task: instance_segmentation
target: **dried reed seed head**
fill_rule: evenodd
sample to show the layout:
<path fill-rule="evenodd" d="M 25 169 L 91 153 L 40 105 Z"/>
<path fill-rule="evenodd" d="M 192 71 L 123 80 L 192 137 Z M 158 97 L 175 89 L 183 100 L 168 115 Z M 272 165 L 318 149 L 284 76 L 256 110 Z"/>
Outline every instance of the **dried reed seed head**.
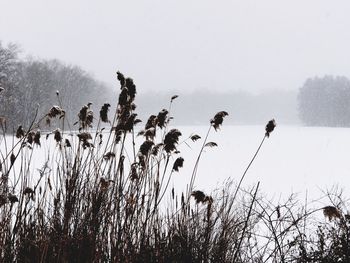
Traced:
<path fill-rule="evenodd" d="M 91 126 L 91 125 L 93 121 L 93 112 L 90 108 L 91 103 L 87 103 L 89 104 L 83 106 L 79 112 L 78 116 L 79 120 L 80 121 L 83 128 L 88 127 L 86 126 Z"/>
<path fill-rule="evenodd" d="M 84 105 L 79 112 L 78 116 L 80 121 L 85 121 L 86 119 L 88 108 L 88 106 L 86 105 Z"/>
<path fill-rule="evenodd" d="M 71 144 L 69 140 L 67 139 L 65 139 L 65 147 L 71 147 Z"/>
<path fill-rule="evenodd" d="M 92 148 L 94 148 L 95 147 L 93 143 L 91 143 L 93 142 L 83 141 L 82 145 L 83 149 Z"/>
<path fill-rule="evenodd" d="M 84 142 L 88 142 L 87 141 L 92 139 L 92 135 L 88 132 L 82 132 L 78 134 L 77 135 L 80 141 Z"/>
<path fill-rule="evenodd" d="M 108 152 L 102 157 L 106 160 L 110 160 L 110 159 L 115 157 L 115 153 L 111 152 Z"/>
<path fill-rule="evenodd" d="M 155 156 L 158 155 L 159 151 L 162 146 L 164 146 L 164 144 L 162 143 L 160 143 L 156 145 L 152 148 L 152 150 L 151 154 Z"/>
<path fill-rule="evenodd" d="M 135 119 L 134 121 L 134 125 L 139 124 L 137 123 L 143 122 L 139 119 Z"/>
<path fill-rule="evenodd" d="M 210 120 L 211 125 L 213 126 L 215 130 L 219 129 L 223 122 L 224 117 L 228 116 L 228 113 L 225 111 L 221 111 L 217 113 L 216 114 L 213 119 Z"/>
<path fill-rule="evenodd" d="M 89 108 L 87 105 L 84 105 L 79 112 L 78 116 L 80 124 L 79 131 L 83 128 L 86 128 L 87 126 L 86 122 L 87 118 L 87 116 Z"/>
<path fill-rule="evenodd" d="M 93 112 L 94 111 L 90 110 L 87 112 L 86 123 L 85 121 L 86 125 L 87 126 L 92 127 L 93 119 Z"/>
<path fill-rule="evenodd" d="M 131 87 L 135 84 L 134 83 L 132 78 L 129 77 L 125 79 L 125 86 L 129 89 L 134 87 Z"/>
<path fill-rule="evenodd" d="M 137 136 L 143 136 L 145 134 L 145 130 L 140 130 L 137 134 Z"/>
<path fill-rule="evenodd" d="M 125 85 L 125 79 L 124 75 L 120 72 L 118 70 L 117 74 L 117 78 L 119 81 L 122 89 Z"/>
<path fill-rule="evenodd" d="M 26 187 L 23 192 L 24 195 L 29 194 L 27 195 L 31 195 L 34 194 L 34 190 L 32 188 L 28 187 Z"/>
<path fill-rule="evenodd" d="M 179 97 L 177 96 L 179 95 L 173 95 L 171 98 L 171 102 L 173 102 L 173 100 L 174 100 Z"/>
<path fill-rule="evenodd" d="M 279 204 L 276 208 L 277 218 L 279 219 L 281 216 L 280 208 Z"/>
<path fill-rule="evenodd" d="M 99 137 L 99 145 L 102 145 L 103 141 L 103 136 L 100 132 Z"/>
<path fill-rule="evenodd" d="M 225 111 L 221 111 L 216 114 L 216 115 L 220 116 L 225 117 L 229 115 L 228 112 Z"/>
<path fill-rule="evenodd" d="M 144 141 L 140 147 L 139 151 L 142 155 L 147 156 L 150 150 L 154 144 L 153 141 L 145 140 L 147 141 Z"/>
<path fill-rule="evenodd" d="M 200 202 L 204 203 L 205 202 L 206 194 L 205 196 L 204 192 L 197 190 L 198 191 L 194 191 L 191 193 L 191 197 L 192 195 L 198 204 Z"/>
<path fill-rule="evenodd" d="M 82 132 L 78 134 L 77 135 L 80 141 L 86 141 L 92 138 L 91 134 L 87 132 Z"/>
<path fill-rule="evenodd" d="M 146 140 L 152 140 L 153 142 L 155 135 L 156 137 L 156 129 L 152 127 L 153 128 L 150 128 L 144 131 L 143 135 L 146 137 Z"/>
<path fill-rule="evenodd" d="M 137 163 L 135 163 L 131 165 L 130 174 L 130 178 L 131 180 L 135 180 L 138 179 L 137 168 Z"/>
<path fill-rule="evenodd" d="M 194 191 L 190 194 L 195 198 L 197 204 L 201 202 L 202 203 L 207 203 L 211 205 L 213 202 L 213 198 L 210 196 L 204 194 L 204 192 L 200 191 Z"/>
<path fill-rule="evenodd" d="M 16 195 L 14 195 L 10 193 L 8 195 L 8 199 L 10 202 L 12 204 L 16 202 L 19 202 L 19 200 Z"/>
<path fill-rule="evenodd" d="M 326 206 L 324 207 L 323 208 L 323 212 L 324 216 L 328 218 L 330 221 L 334 218 L 341 218 L 341 212 L 338 210 L 339 209 L 333 206 Z"/>
<path fill-rule="evenodd" d="M 88 103 L 88 104 L 83 106 L 79 112 L 78 116 L 81 126 L 79 129 L 83 128 L 83 129 L 88 127 L 92 127 L 93 119 L 93 112 L 90 108 L 90 105 L 93 103 Z"/>
<path fill-rule="evenodd" d="M 100 114 L 100 118 L 102 122 L 107 122 L 105 123 L 109 122 L 108 115 L 109 107 L 112 106 L 108 103 L 106 103 L 101 107 Z"/>
<path fill-rule="evenodd" d="M 32 144 L 33 144 L 34 140 L 35 132 L 34 131 L 30 131 L 27 135 L 27 143 Z"/>
<path fill-rule="evenodd" d="M 165 135 L 164 140 L 164 148 L 167 153 L 169 153 L 176 150 L 176 146 L 175 146 L 178 142 L 180 136 L 182 135 L 180 131 L 176 129 L 172 129 Z"/>
<path fill-rule="evenodd" d="M 173 171 L 174 171 L 178 172 L 180 167 L 181 168 L 183 167 L 184 159 L 182 157 L 178 157 L 175 161 L 173 167 Z"/>
<path fill-rule="evenodd" d="M 65 115 L 65 111 L 58 106 L 53 106 L 49 111 L 47 115 L 49 118 L 53 118 L 57 117 L 57 116 L 61 118 L 62 117 Z"/>
<path fill-rule="evenodd" d="M 130 115 L 130 111 L 125 108 L 127 107 L 123 107 L 121 108 L 119 107 L 117 111 L 117 124 L 116 129 L 124 130 L 124 124 L 127 120 Z"/>
<path fill-rule="evenodd" d="M 62 135 L 60 130 L 59 128 L 55 130 L 54 133 L 54 138 L 58 144 L 59 143 L 62 141 Z"/>
<path fill-rule="evenodd" d="M 143 155 L 138 155 L 139 163 L 139 165 L 142 166 L 140 167 L 144 169 L 146 166 L 145 156 Z"/>
<path fill-rule="evenodd" d="M 105 190 L 103 191 L 107 190 L 110 185 L 113 181 L 114 180 L 108 180 L 102 177 L 101 176 L 100 181 L 101 190 Z"/>
<path fill-rule="evenodd" d="M 3 194 L 1 194 L 0 197 L 0 207 L 1 207 L 7 203 L 7 199 L 5 195 Z"/>
<path fill-rule="evenodd" d="M 132 111 L 136 111 L 134 110 L 138 107 L 137 106 L 135 103 L 131 103 L 130 108 Z"/>
<path fill-rule="evenodd" d="M 202 138 L 198 135 L 196 134 L 192 135 L 191 134 L 190 139 L 194 142 L 198 140 Z"/>
<path fill-rule="evenodd" d="M 213 142 L 209 142 L 205 144 L 204 147 L 217 147 L 218 146 L 217 143 Z"/>
<path fill-rule="evenodd" d="M 127 119 L 124 125 L 124 130 L 127 132 L 131 132 L 133 130 L 134 124 L 135 119 L 137 115 L 136 113 L 132 113 Z"/>
<path fill-rule="evenodd" d="M 133 101 L 136 95 L 136 85 L 134 83 L 132 78 L 126 78 L 125 83 L 126 88 L 127 86 L 129 96 L 130 96 L 131 101 Z"/>
<path fill-rule="evenodd" d="M 16 159 L 16 157 L 13 152 L 10 157 L 10 161 L 11 165 L 13 165 Z"/>
<path fill-rule="evenodd" d="M 276 126 L 276 123 L 274 119 L 273 119 L 271 120 L 270 120 L 267 124 L 265 128 L 266 133 L 264 134 L 268 137 L 269 137 L 271 132 L 273 131 Z"/>
<path fill-rule="evenodd" d="M 24 137 L 25 133 L 25 131 L 24 131 L 22 126 L 20 125 L 17 130 L 16 133 L 16 137 L 20 139 L 20 138 Z"/>
<path fill-rule="evenodd" d="M 124 89 L 123 87 L 119 96 L 118 103 L 121 107 L 122 107 L 126 106 L 128 101 L 128 90 L 125 86 Z"/>
<path fill-rule="evenodd" d="M 34 143 L 40 146 L 41 146 L 41 142 L 40 141 L 41 135 L 40 130 L 38 130 L 35 132 L 34 139 Z"/>
<path fill-rule="evenodd" d="M 146 124 L 145 126 L 145 130 L 146 130 L 150 128 L 156 128 L 157 122 L 157 116 L 153 115 L 151 115 L 148 119 Z"/>
<path fill-rule="evenodd" d="M 118 144 L 121 140 L 123 133 L 123 131 L 121 130 L 115 130 L 115 138 L 114 136 L 115 140 L 115 144 L 116 142 Z"/>
<path fill-rule="evenodd" d="M 167 120 L 167 115 L 169 112 L 165 109 L 164 109 L 158 113 L 157 118 L 157 124 L 161 129 L 164 128 Z"/>

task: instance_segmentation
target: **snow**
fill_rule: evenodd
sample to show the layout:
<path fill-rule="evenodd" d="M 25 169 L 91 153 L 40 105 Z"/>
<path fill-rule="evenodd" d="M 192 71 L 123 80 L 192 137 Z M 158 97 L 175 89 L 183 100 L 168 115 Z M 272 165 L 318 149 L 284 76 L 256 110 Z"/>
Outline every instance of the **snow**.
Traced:
<path fill-rule="evenodd" d="M 250 188 L 260 180 L 260 191 L 272 197 L 288 196 L 292 193 L 299 193 L 304 198 L 307 191 L 308 198 L 316 198 L 322 195 L 322 190 L 330 189 L 336 185 L 344 189 L 345 193 L 349 193 L 350 173 L 350 128 L 344 128 L 302 127 L 290 126 L 277 126 L 270 137 L 266 139 L 256 159 L 247 173 L 242 186 Z M 212 148 L 206 147 L 199 164 L 195 185 L 195 189 L 204 191 L 208 193 L 220 186 L 230 178 L 238 182 L 264 136 L 264 126 L 228 126 L 224 124 L 219 131 L 211 130 L 207 141 L 217 142 L 218 146 Z M 182 133 L 180 141 L 184 140 L 194 133 L 199 135 L 203 138 L 194 143 L 189 139 L 179 145 L 180 153 L 170 159 L 170 169 L 178 156 L 184 157 L 184 167 L 178 172 L 174 172 L 170 187 L 174 186 L 177 192 L 185 191 L 187 184 L 190 180 L 194 165 L 209 126 L 194 126 L 172 127 L 170 128 L 178 128 Z M 43 167 L 48 151 L 56 157 L 50 159 L 49 165 L 54 166 L 56 159 L 59 155 L 53 136 L 51 135 L 48 141 L 42 135 L 42 145 L 40 149 L 34 146 L 33 166 L 30 167 L 31 174 L 38 174 L 37 170 Z M 138 137 L 136 141 L 138 148 L 144 138 Z M 8 136 L 7 142 L 12 145 L 13 137 Z M 2 151 L 4 146 L 3 140 L 1 145 Z M 127 154 L 132 155 L 130 148 Z"/>
<path fill-rule="evenodd" d="M 256 159 L 247 173 L 243 183 L 244 187 L 251 186 L 259 181 L 261 191 L 266 193 L 270 196 L 277 196 L 281 194 L 287 196 L 292 193 L 308 194 L 308 196 L 316 198 L 323 194 L 321 190 L 328 190 L 337 185 L 347 193 L 350 180 L 350 128 L 342 128 L 304 127 L 286 126 L 277 126 L 270 137 L 266 139 Z M 228 178 L 238 182 L 264 136 L 264 126 L 224 126 L 217 132 L 212 130 L 208 140 L 218 143 L 218 148 L 208 148 L 200 161 L 195 187 L 209 191 L 214 189 Z M 190 154 L 189 152 L 184 153 L 185 166 L 180 175 L 182 181 L 189 177 L 193 166 L 187 159 L 193 159 L 193 151 L 198 152 L 199 141 Z M 182 127 L 183 134 L 189 134 L 195 130 L 203 138 L 208 127 Z"/>

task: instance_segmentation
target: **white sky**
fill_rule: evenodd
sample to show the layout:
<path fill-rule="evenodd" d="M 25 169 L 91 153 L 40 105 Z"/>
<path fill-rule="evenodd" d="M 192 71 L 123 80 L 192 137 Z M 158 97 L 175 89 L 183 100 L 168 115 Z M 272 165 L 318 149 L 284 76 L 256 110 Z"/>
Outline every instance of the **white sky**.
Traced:
<path fill-rule="evenodd" d="M 220 91 L 237 90 L 248 90 L 254 92 L 266 89 L 298 89 L 307 77 L 329 74 L 350 76 L 350 1 L 296 0 L 243 0 L 239 1 L 217 0 L 139 0 L 115 1 L 63 0 L 52 1 L 46 0 L 0 0 L 0 39 L 3 43 L 14 42 L 20 44 L 25 55 L 31 55 L 43 58 L 57 58 L 66 62 L 80 65 L 99 79 L 114 85 L 116 79 L 115 72 L 119 70 L 134 78 L 139 91 L 158 90 L 186 90 L 207 89 Z"/>

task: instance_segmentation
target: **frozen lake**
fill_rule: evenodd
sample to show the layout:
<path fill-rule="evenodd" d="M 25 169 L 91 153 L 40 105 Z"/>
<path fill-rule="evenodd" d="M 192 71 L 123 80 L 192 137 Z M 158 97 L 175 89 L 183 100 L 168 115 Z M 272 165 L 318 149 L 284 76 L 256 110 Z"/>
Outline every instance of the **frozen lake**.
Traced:
<path fill-rule="evenodd" d="M 271 197 L 287 196 L 293 192 L 298 192 L 302 198 L 307 191 L 309 197 L 315 198 L 322 195 L 321 190 L 327 190 L 336 185 L 344 189 L 345 193 L 349 194 L 350 170 L 350 128 L 330 128 L 282 126 L 276 126 L 275 131 L 266 140 L 261 150 L 246 176 L 242 186 L 249 187 L 260 181 L 260 190 Z M 265 126 L 228 126 L 224 124 L 218 132 L 212 129 L 208 141 L 216 142 L 218 147 L 206 148 L 200 162 L 194 189 L 209 192 L 222 185 L 229 177 L 238 182 L 264 136 Z M 201 135 L 202 139 L 196 142 L 189 140 L 178 147 L 181 153 L 171 160 L 171 166 L 176 157 L 181 156 L 185 159 L 184 166 L 178 173 L 174 173 L 170 186 L 175 186 L 178 192 L 184 190 L 191 177 L 192 171 L 202 143 L 209 126 L 185 126 L 172 128 L 178 128 L 183 134 L 179 140 L 182 141 L 193 133 Z M 43 145 L 40 149 L 36 149 L 33 160 L 34 164 L 31 168 L 32 173 L 37 173 L 35 168 L 41 168 L 44 163 L 45 155 L 49 150 L 51 154 L 57 155 L 56 142 L 55 144 L 52 134 L 49 139 L 49 143 L 45 143 L 45 136 L 41 136 Z M 144 139 L 139 136 L 136 141 L 138 146 Z M 6 141 L 11 144 L 12 137 Z M 5 146 L 2 141 L 1 147 Z"/>
<path fill-rule="evenodd" d="M 274 132 L 266 139 L 262 148 L 255 161 L 248 172 L 243 183 L 244 186 L 251 186 L 258 181 L 260 181 L 261 190 L 270 196 L 287 195 L 295 191 L 304 197 L 307 190 L 309 197 L 318 197 L 322 194 L 321 190 L 327 190 L 336 185 L 344 189 L 345 193 L 349 194 L 350 172 L 350 128 L 301 127 L 289 126 L 277 126 Z M 212 130 L 208 140 L 218 143 L 218 148 L 208 148 L 202 158 L 199 166 L 197 178 L 195 185 L 200 189 L 211 190 L 230 177 L 237 182 L 240 178 L 260 143 L 264 134 L 264 126 L 223 126 L 219 132 Z M 198 152 L 201 143 L 197 142 L 192 150 L 182 152 L 185 159 L 185 166 L 178 176 L 180 178 L 178 184 L 190 177 L 195 157 L 189 153 Z M 208 127 L 181 127 L 184 137 L 193 131 L 204 137 Z"/>

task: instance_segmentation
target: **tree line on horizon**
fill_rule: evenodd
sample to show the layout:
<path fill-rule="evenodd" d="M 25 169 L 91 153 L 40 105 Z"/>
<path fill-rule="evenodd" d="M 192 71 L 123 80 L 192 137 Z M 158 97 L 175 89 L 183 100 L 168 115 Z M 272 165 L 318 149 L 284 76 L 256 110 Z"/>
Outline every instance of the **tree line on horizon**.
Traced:
<path fill-rule="evenodd" d="M 15 45 L 2 46 L 0 41 L 0 85 L 3 89 L 0 99 L 0 117 L 6 117 L 8 132 L 16 129 L 18 124 L 28 127 L 38 109 L 38 116 L 44 116 L 53 105 L 58 105 L 66 111 L 66 120 L 72 125 L 76 121 L 78 112 L 87 101 L 92 103 L 92 107 L 95 112 L 99 111 L 101 106 L 105 103 L 114 104 L 111 100 L 119 91 L 95 79 L 88 73 L 78 66 L 65 64 L 58 60 L 45 60 L 29 58 L 25 59 L 19 59 L 19 47 Z M 207 123 L 208 116 L 224 107 L 236 114 L 227 121 L 232 124 L 260 124 L 272 116 L 279 119 L 279 123 L 297 123 L 296 102 L 296 92 L 280 91 L 264 92 L 259 95 L 254 95 L 244 91 L 234 91 L 227 93 L 216 93 L 212 91 L 199 90 L 192 93 L 183 93 L 175 91 L 150 91 L 146 92 L 141 90 L 142 95 L 138 100 L 140 118 L 145 117 L 149 114 L 156 114 L 160 109 L 169 106 L 161 102 L 168 101 L 170 97 L 176 94 L 180 96 L 181 106 L 175 108 L 177 118 L 175 124 L 184 125 L 199 125 Z M 59 98 L 55 95 L 58 90 Z M 70 127 L 73 131 L 76 127 Z"/>
<path fill-rule="evenodd" d="M 206 122 L 211 113 L 224 107 L 235 114 L 226 121 L 230 124 L 261 124 L 267 119 L 273 117 L 283 124 L 297 124 L 302 123 L 308 126 L 350 126 L 350 81 L 345 77 L 326 76 L 309 78 L 298 91 L 290 91 L 282 90 L 266 91 L 256 95 L 243 91 L 234 91 L 227 93 L 219 93 L 209 90 L 200 90 L 190 93 L 179 93 L 175 91 L 168 91 L 160 92 L 154 91 L 146 92 L 141 90 L 142 95 L 138 101 L 140 118 L 157 113 L 160 107 L 165 108 L 169 105 L 161 104 L 175 94 L 179 95 L 182 104 L 175 109 L 177 117 L 176 124 L 185 125 L 200 125 Z M 38 116 L 44 116 L 53 105 L 58 105 L 66 111 L 66 119 L 70 124 L 74 123 L 81 108 L 88 101 L 92 103 L 92 108 L 96 113 L 104 103 L 113 103 L 112 99 L 118 91 L 97 80 L 79 66 L 66 64 L 56 59 L 47 60 L 28 58 L 21 60 L 18 46 L 11 44 L 4 46 L 0 42 L 0 84 L 2 96 L 0 96 L 0 119 L 6 119 L 6 124 L 9 131 L 16 129 L 19 123 L 25 127 L 29 125 L 38 110 Z"/>
<path fill-rule="evenodd" d="M 97 110 L 110 96 L 112 92 L 105 84 L 95 79 L 88 73 L 77 65 L 68 65 L 58 60 L 46 60 L 29 58 L 23 59 L 19 58 L 19 49 L 17 45 L 11 44 L 4 46 L 0 43 L 0 84 L 2 96 L 0 96 L 0 116 L 2 120 L 6 119 L 6 125 L 9 132 L 17 128 L 18 123 L 27 128 L 34 119 L 37 111 L 37 116 L 44 116 L 53 105 L 58 105 L 65 109 L 66 113 L 65 119 L 73 123 L 79 110 L 87 101 L 92 103 L 92 107 Z"/>
<path fill-rule="evenodd" d="M 334 76 L 328 75 L 323 77 L 316 77 L 307 79 L 303 86 L 300 89 L 298 95 L 298 110 L 300 119 L 305 125 L 310 126 L 350 127 L 350 80 L 343 76 Z"/>

